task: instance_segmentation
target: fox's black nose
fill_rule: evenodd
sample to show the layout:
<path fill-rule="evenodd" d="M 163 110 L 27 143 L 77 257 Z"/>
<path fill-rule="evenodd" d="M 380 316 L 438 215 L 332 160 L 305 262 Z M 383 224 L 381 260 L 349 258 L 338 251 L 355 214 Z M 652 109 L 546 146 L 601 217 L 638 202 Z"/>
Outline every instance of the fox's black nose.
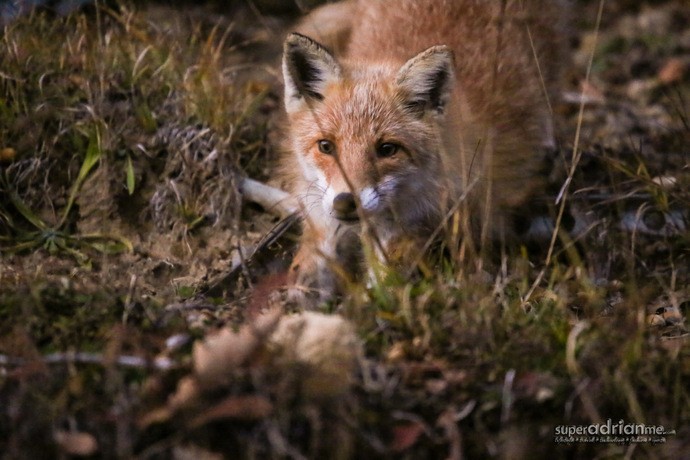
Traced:
<path fill-rule="evenodd" d="M 357 220 L 358 218 L 356 201 L 352 193 L 343 192 L 336 196 L 333 201 L 333 208 L 336 218 L 340 220 L 351 221 Z"/>

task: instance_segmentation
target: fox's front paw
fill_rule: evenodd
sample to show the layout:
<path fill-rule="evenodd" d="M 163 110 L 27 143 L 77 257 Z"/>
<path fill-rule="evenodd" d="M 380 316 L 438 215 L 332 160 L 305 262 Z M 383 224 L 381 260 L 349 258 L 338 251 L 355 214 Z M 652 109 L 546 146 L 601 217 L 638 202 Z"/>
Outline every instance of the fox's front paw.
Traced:
<path fill-rule="evenodd" d="M 317 247 L 326 248 L 331 247 L 333 255 L 329 257 L 316 249 L 315 245 L 307 243 L 302 245 L 293 260 L 289 274 L 288 300 L 298 305 L 314 307 L 320 303 L 326 302 L 345 292 L 347 285 L 358 279 L 362 271 L 363 254 L 359 228 L 354 226 L 345 226 L 338 229 L 329 240 L 320 242 Z"/>
<path fill-rule="evenodd" d="M 317 304 L 331 299 L 336 293 L 336 285 L 333 275 L 322 256 L 314 251 L 312 251 L 302 248 L 297 253 L 290 268 L 288 280 L 288 291 L 287 293 L 288 301 L 302 307 L 309 308 L 314 308 Z"/>
<path fill-rule="evenodd" d="M 425 254 L 428 244 L 428 240 L 423 237 L 404 235 L 391 239 L 385 247 L 386 255 L 385 262 L 389 268 L 401 274 L 409 274 L 428 271 L 430 267 L 427 267 L 429 261 Z"/>

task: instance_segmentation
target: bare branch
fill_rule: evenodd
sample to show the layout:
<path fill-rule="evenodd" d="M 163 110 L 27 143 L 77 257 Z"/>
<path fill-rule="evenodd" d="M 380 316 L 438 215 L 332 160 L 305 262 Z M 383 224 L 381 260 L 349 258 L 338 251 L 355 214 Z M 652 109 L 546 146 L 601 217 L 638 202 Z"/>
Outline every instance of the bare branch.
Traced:
<path fill-rule="evenodd" d="M 57 352 L 43 356 L 42 361 L 46 364 L 76 363 L 91 364 L 105 364 L 107 360 L 103 354 L 86 352 Z M 150 368 L 160 370 L 169 370 L 177 364 L 171 359 L 166 357 L 157 357 L 151 360 L 136 356 L 130 356 L 122 355 L 115 358 L 115 364 L 125 367 L 142 368 Z M 31 361 L 18 357 L 14 357 L 6 355 L 0 355 L 0 366 L 21 366 Z"/>

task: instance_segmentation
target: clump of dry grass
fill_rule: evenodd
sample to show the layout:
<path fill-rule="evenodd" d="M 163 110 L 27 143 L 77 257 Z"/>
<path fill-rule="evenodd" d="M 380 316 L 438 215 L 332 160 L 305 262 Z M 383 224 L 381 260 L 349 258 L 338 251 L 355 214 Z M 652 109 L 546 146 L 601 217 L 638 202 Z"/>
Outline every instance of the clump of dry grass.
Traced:
<path fill-rule="evenodd" d="M 117 12 L 104 8 L 89 16 L 76 14 L 61 20 L 38 13 L 8 26 L 3 37 L 9 51 L 3 55 L 3 147 L 12 149 L 14 158 L 4 172 L 4 193 L 15 193 L 31 209 L 35 209 L 53 224 L 65 207 L 66 191 L 78 180 L 84 188 L 74 195 L 79 213 L 70 213 L 70 220 L 91 233 L 119 226 L 122 218 L 134 226 L 146 224 L 147 201 L 151 201 L 154 217 L 180 222 L 188 231 L 205 219 L 226 225 L 239 214 L 234 177 L 241 157 L 260 150 L 263 131 L 247 129 L 246 120 L 252 117 L 267 93 L 238 84 L 237 72 L 224 56 L 232 47 L 225 42 L 232 28 L 219 26 L 204 37 L 182 18 L 155 26 L 144 17 L 126 9 Z M 87 148 L 98 150 L 90 178 L 77 176 Z M 5 227 L 8 232 L 16 210 L 3 209 Z M 171 225 L 161 221 L 156 225 L 169 231 Z M 64 39 L 46 41 L 47 36 Z M 162 208 L 173 210 L 163 216 Z"/>

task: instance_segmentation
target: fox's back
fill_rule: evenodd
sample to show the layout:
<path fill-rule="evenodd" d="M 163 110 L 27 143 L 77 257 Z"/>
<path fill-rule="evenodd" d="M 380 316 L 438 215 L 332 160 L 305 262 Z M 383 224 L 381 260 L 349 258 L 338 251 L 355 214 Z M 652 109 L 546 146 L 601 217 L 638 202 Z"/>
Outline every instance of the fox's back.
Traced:
<path fill-rule="evenodd" d="M 563 0 L 351 0 L 325 5 L 309 15 L 285 41 L 283 61 L 285 105 L 289 126 L 286 138 L 289 154 L 283 164 L 294 196 L 299 199 L 305 218 L 302 242 L 291 271 L 297 284 L 329 286 L 323 258 L 338 262 L 340 230 L 356 228 L 381 261 L 392 265 L 414 263 L 445 225 L 444 218 L 453 208 L 471 237 L 509 234 L 512 212 L 540 188 L 539 170 L 543 148 L 554 142 L 550 101 L 555 97 L 562 37 L 560 8 Z"/>
<path fill-rule="evenodd" d="M 456 75 L 466 92 L 471 95 L 477 88 L 481 94 L 496 74 L 505 78 L 530 79 L 498 90 L 513 91 L 525 83 L 531 83 L 532 77 L 539 72 L 534 58 L 536 54 L 548 84 L 557 77 L 558 59 L 563 40 L 563 0 L 509 0 L 505 1 L 467 0 L 402 0 L 393 2 L 386 0 L 360 0 L 356 6 L 356 12 L 345 54 L 356 60 L 371 61 L 394 60 L 401 64 L 415 54 L 431 46 L 442 44 L 449 46 L 454 51 L 456 62 Z"/>
<path fill-rule="evenodd" d="M 389 61 L 401 64 L 420 51 L 434 45 L 448 45 L 455 55 L 456 95 L 456 130 L 462 133 L 470 144 L 490 143 L 495 155 L 485 163 L 494 184 L 493 199 L 499 206 L 504 202 L 520 203 L 539 181 L 536 173 L 541 159 L 538 152 L 552 140 L 550 107 L 556 97 L 559 78 L 559 61 L 564 40 L 563 25 L 563 0 L 508 0 L 504 2 L 480 0 L 360 0 L 344 55 L 354 63 Z M 494 137 L 489 142 L 487 133 Z"/>

